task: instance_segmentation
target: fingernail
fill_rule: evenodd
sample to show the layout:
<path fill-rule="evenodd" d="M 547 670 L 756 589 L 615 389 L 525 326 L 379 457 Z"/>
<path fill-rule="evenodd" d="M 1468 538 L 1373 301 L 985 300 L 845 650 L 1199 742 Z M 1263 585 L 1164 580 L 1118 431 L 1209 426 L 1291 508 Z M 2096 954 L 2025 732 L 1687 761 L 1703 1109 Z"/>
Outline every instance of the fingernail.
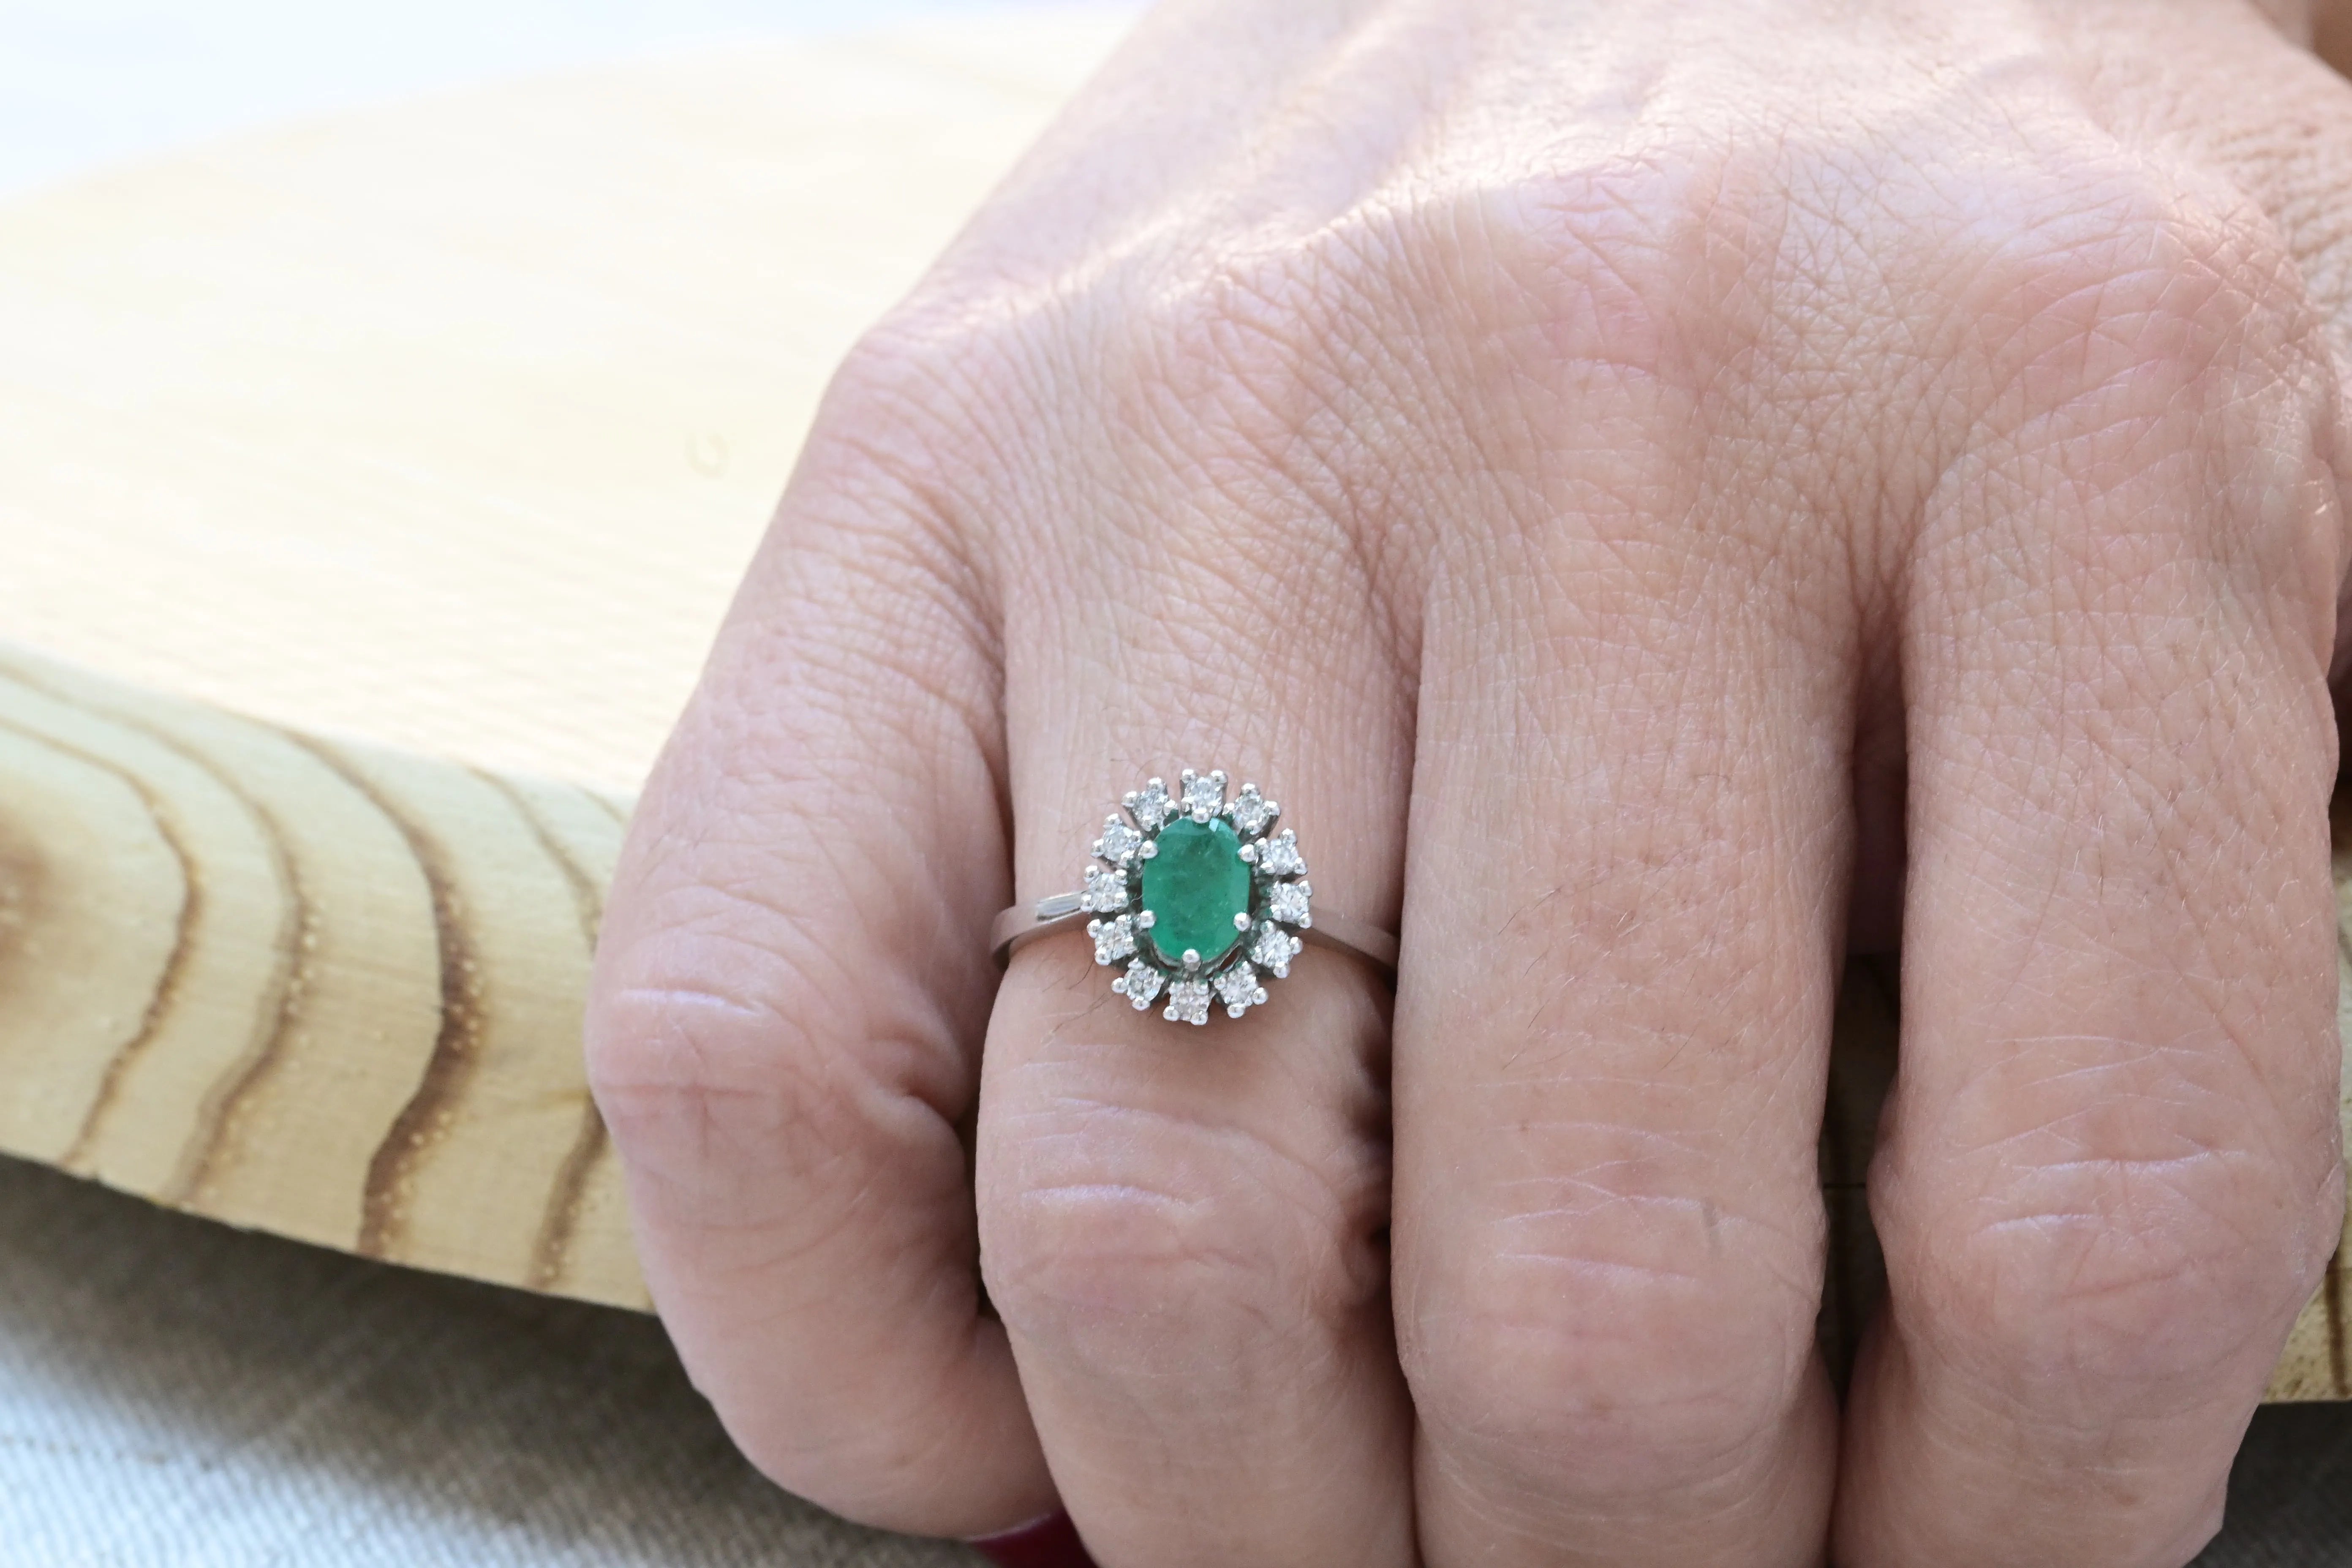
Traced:
<path fill-rule="evenodd" d="M 997 1534 L 967 1542 L 1002 1568 L 1097 1568 L 1066 1513 L 1058 1510 L 1037 1521 Z"/>

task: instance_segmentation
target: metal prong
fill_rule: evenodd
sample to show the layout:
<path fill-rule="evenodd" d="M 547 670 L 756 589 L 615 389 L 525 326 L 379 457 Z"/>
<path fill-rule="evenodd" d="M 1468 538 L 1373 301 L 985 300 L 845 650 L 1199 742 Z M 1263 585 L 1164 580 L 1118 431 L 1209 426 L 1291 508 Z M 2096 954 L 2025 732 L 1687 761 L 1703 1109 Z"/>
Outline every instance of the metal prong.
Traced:
<path fill-rule="evenodd" d="M 1248 931 L 1252 924 L 1251 916 L 1245 911 L 1240 911 L 1234 917 L 1234 926 L 1237 931 Z"/>

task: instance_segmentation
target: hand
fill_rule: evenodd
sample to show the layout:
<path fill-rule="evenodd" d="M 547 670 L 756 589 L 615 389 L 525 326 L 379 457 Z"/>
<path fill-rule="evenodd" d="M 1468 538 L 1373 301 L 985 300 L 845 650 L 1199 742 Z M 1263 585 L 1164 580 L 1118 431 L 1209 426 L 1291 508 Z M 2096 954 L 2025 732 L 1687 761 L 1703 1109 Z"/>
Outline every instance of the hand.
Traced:
<path fill-rule="evenodd" d="M 1065 1504 L 1107 1567 L 1611 1563 L 1842 1564 L 2179 1564 L 2215 1529 L 2233 1447 L 2339 1230 L 2334 916 L 2325 816 L 2336 753 L 2327 684 L 2347 559 L 2338 332 L 2352 276 L 2352 88 L 2242 0 L 1191 1 L 1160 12 L 842 374 L 692 705 L 647 792 L 611 903 L 589 1032 L 596 1094 L 626 1163 L 647 1278 L 687 1363 L 747 1453 L 782 1485 L 863 1521 L 976 1535 Z M 1265 1010 L 1195 1031 L 1127 1008 L 1076 937 L 1034 943 L 998 983 L 984 934 L 998 908 L 1069 886 L 1119 792 L 1188 763 L 1263 782 L 1301 832 L 1320 904 L 1402 930 L 1396 994 L 1345 957 L 1310 952 Z M 1825 1229 L 1814 1163 L 1833 989 L 1844 954 L 1901 942 L 1904 1059 L 1871 1189 L 1892 1289 L 1842 1415 L 1812 1345 Z"/>

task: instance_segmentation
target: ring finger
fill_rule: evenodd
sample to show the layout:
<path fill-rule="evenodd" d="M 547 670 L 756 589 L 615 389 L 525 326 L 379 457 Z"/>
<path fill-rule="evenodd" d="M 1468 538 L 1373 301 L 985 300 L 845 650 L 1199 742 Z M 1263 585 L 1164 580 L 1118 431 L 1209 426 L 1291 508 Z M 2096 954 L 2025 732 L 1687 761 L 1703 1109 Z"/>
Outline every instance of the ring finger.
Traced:
<path fill-rule="evenodd" d="M 977 1176 L 983 1268 L 1062 1497 L 1097 1557 L 1126 1568 L 1214 1563 L 1403 1564 L 1412 1562 L 1409 1407 L 1394 1359 L 1387 1291 L 1386 985 L 1367 963 L 1310 949 L 1262 1006 L 1190 1028 L 1110 990 L 1129 956 L 1098 967 L 1087 941 L 1074 932 L 1034 942 L 1016 954 L 999 996 L 984 1052 Z M 1237 585 L 1203 563 L 1245 552 L 1259 525 L 1209 499 L 1174 497 L 1154 506 L 1160 522 L 1104 531 L 1133 553 L 1102 579 L 1124 584 L 1119 596 L 1054 597 L 1042 573 L 1007 605 L 1007 698 L 1019 893 L 1026 899 L 1073 887 L 1108 809 L 1151 773 L 1175 781 L 1181 762 L 1263 784 L 1309 862 L 1316 903 L 1391 925 L 1410 739 L 1407 689 L 1365 584 L 1331 551 L 1308 543 Z M 1197 951 L 1242 935 L 1186 931 L 1178 910 L 1135 940 Z"/>

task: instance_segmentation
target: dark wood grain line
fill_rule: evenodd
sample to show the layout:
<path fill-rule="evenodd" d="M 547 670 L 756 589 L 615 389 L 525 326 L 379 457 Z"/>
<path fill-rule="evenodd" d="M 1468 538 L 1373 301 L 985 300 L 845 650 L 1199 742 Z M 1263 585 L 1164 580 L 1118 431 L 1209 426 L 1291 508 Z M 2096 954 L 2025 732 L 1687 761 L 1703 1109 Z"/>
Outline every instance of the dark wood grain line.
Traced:
<path fill-rule="evenodd" d="M 288 731 L 289 738 L 318 757 L 367 800 L 402 837 L 427 885 L 435 925 L 439 971 L 439 1017 L 434 1047 L 417 1086 L 371 1156 L 362 1196 L 362 1220 L 355 1250 L 365 1257 L 395 1259 L 404 1240 L 406 1219 L 404 1207 L 410 1177 L 425 1151 L 446 1129 L 447 1109 L 460 1097 L 478 1061 L 483 1023 L 477 958 L 445 852 L 430 832 L 397 806 L 352 763 L 325 742 Z"/>
<path fill-rule="evenodd" d="M 198 1197 L 237 1106 L 279 1057 L 299 1019 L 299 1002 L 309 974 L 308 941 L 315 914 L 286 832 L 273 812 L 215 758 L 165 729 L 112 702 L 62 688 L 13 658 L 0 658 L 0 663 L 18 684 L 79 711 L 96 714 L 161 744 L 208 775 L 251 815 L 270 857 L 273 871 L 284 899 L 264 1024 L 238 1062 L 205 1091 L 189 1141 L 173 1172 L 154 1199 L 174 1206 L 187 1206 Z M 280 733 L 273 727 L 239 720 L 265 733 Z M 89 1138 L 96 1119 L 83 1131 Z"/>
<path fill-rule="evenodd" d="M 563 1279 L 583 1207 L 587 1183 L 609 1149 L 609 1138 L 593 1099 L 585 1099 L 583 1104 L 579 1127 L 558 1171 L 534 1240 L 525 1283 L 532 1289 L 553 1291 Z"/>
<path fill-rule="evenodd" d="M 470 769 L 476 777 L 502 795 L 514 807 L 548 859 L 560 871 L 571 893 L 584 943 L 593 952 L 603 914 L 604 890 L 593 875 L 571 855 L 525 793 L 508 781 L 482 769 Z M 587 791 L 578 791 L 584 798 L 594 799 Z"/>
<path fill-rule="evenodd" d="M 533 1243 L 525 1283 L 540 1290 L 552 1290 L 562 1279 L 582 1210 L 587 1182 L 610 1144 L 606 1131 L 593 1100 L 583 1094 L 580 1123 L 553 1181 Z M 602 919 L 605 893 L 596 879 L 574 858 L 523 791 L 492 773 L 477 770 L 477 775 L 508 797 L 571 889 L 585 950 L 593 956 Z M 593 802 L 595 798 L 589 791 L 579 792 Z"/>
<path fill-rule="evenodd" d="M 583 788 L 579 792 L 594 805 L 614 820 L 615 824 L 625 829 L 630 819 L 631 812 L 594 790 Z"/>
<path fill-rule="evenodd" d="M 224 1151 L 238 1111 L 283 1057 L 301 1021 L 301 1005 L 311 980 L 310 952 L 314 942 L 316 910 L 284 828 L 273 813 L 238 785 L 226 771 L 190 747 L 184 753 L 213 773 L 252 812 L 261 830 L 284 900 L 276 945 L 270 1000 L 263 1014 L 267 1018 L 233 1065 L 202 1095 L 192 1136 L 158 1200 L 177 1206 L 199 1205 Z M 166 744 L 178 745 L 170 736 L 155 731 Z"/>
<path fill-rule="evenodd" d="M 117 778 L 136 795 L 180 868 L 184 892 L 177 916 L 171 951 L 133 1035 L 110 1057 L 91 1101 L 58 1164 L 66 1170 L 87 1174 L 91 1146 L 105 1115 L 117 1100 L 125 1075 L 153 1044 L 178 991 L 203 910 L 202 874 L 166 807 L 152 786 L 132 770 L 79 746 L 9 720 L 0 718 L 0 727 L 39 747 L 69 757 Z"/>

